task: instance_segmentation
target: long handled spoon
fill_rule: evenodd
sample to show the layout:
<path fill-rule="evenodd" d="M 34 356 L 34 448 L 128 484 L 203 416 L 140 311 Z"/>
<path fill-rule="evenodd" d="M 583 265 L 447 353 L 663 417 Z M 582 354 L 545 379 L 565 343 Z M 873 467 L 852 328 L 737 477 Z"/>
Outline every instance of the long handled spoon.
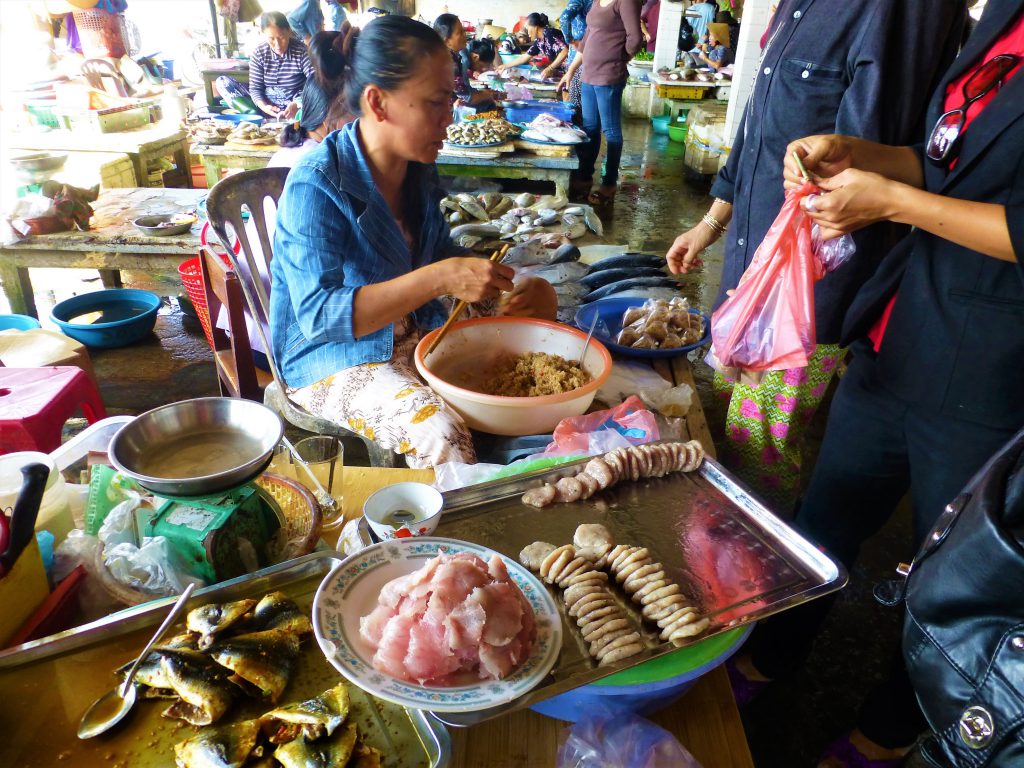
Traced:
<path fill-rule="evenodd" d="M 577 365 L 582 368 L 584 359 L 599 318 L 599 314 L 595 311 L 593 320 L 581 351 Z"/>
<path fill-rule="evenodd" d="M 196 584 L 192 583 L 187 586 L 174 605 L 171 611 L 149 641 L 128 672 L 123 683 L 97 700 L 84 714 L 78 727 L 77 734 L 80 739 L 89 739 L 104 733 L 122 720 L 131 709 L 136 700 L 137 686 L 133 681 L 139 668 L 149 655 L 153 647 L 176 621 L 183 611 Z"/>

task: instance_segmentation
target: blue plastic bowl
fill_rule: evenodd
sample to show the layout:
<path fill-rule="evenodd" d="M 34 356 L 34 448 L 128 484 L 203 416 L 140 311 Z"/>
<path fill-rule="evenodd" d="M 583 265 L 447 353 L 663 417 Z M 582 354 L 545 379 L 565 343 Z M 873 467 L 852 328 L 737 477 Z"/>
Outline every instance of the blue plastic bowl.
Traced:
<path fill-rule="evenodd" d="M 670 358 L 683 356 L 707 343 L 710 338 L 710 317 L 691 308 L 691 314 L 701 314 L 704 319 L 705 334 L 698 342 L 673 349 L 638 349 L 617 344 L 614 340 L 622 329 L 622 318 L 625 311 L 630 308 L 642 306 L 647 299 L 636 297 L 609 297 L 585 304 L 577 310 L 574 321 L 577 327 L 585 331 L 589 331 L 596 312 L 599 319 L 594 336 L 614 354 L 647 359 Z"/>
<path fill-rule="evenodd" d="M 38 320 L 30 316 L 17 314 L 5 314 L 0 316 L 0 331 L 9 330 L 29 330 L 41 328 L 41 326 Z"/>
<path fill-rule="evenodd" d="M 561 720 L 574 722 L 599 708 L 607 711 L 647 714 L 668 706 L 688 691 L 700 677 L 723 663 L 741 647 L 754 625 L 748 625 L 711 637 L 704 641 L 611 675 L 598 681 L 537 703 L 530 708 L 544 715 Z"/>
<path fill-rule="evenodd" d="M 654 133 L 658 134 L 667 135 L 669 132 L 669 124 L 671 123 L 672 119 L 671 115 L 651 116 L 651 121 Z"/>
<path fill-rule="evenodd" d="M 73 297 L 55 305 L 51 313 L 51 319 L 64 333 L 89 347 L 98 348 L 113 348 L 135 343 L 150 334 L 154 328 L 161 298 L 152 292 L 136 289 L 108 289 Z M 75 320 L 94 313 L 101 313 L 89 322 L 75 322 Z"/>

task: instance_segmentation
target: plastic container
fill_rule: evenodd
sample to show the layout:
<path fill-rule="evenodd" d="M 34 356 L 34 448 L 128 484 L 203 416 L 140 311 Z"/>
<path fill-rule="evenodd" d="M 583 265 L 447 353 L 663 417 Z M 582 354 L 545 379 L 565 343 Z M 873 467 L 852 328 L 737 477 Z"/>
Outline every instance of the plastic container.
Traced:
<path fill-rule="evenodd" d="M 571 104 L 553 100 L 534 100 L 530 101 L 513 101 L 501 102 L 505 111 L 507 120 L 514 123 L 529 123 L 540 114 L 545 113 L 551 114 L 561 120 L 568 122 L 572 120 L 574 113 L 574 109 Z"/>
<path fill-rule="evenodd" d="M 672 123 L 667 126 L 667 132 L 671 141 L 685 144 L 688 130 L 688 126 L 684 123 Z"/>
<path fill-rule="evenodd" d="M 490 395 L 469 389 L 467 385 L 480 385 L 501 358 L 532 352 L 542 352 L 560 356 L 568 360 L 578 360 L 587 334 L 568 326 L 545 320 L 511 317 L 482 317 L 454 323 L 425 363 L 424 354 L 440 330 L 427 334 L 416 347 L 414 360 L 417 369 L 434 391 L 462 416 L 470 428 L 492 434 L 518 436 L 550 433 L 563 418 L 584 414 L 592 403 L 597 391 L 610 375 L 612 364 L 610 353 L 604 345 L 592 338 L 586 353 L 583 367 L 592 379 L 582 387 L 558 394 L 530 397 L 511 397 Z"/>
<path fill-rule="evenodd" d="M 109 417 L 94 423 L 66 442 L 49 454 L 58 470 L 62 472 L 74 469 L 78 464 L 86 459 L 90 451 L 106 452 L 115 434 L 126 424 L 135 420 L 136 416 L 124 415 Z"/>
<path fill-rule="evenodd" d="M 61 125 L 59 117 L 55 112 L 56 105 L 52 103 L 47 105 L 39 104 L 26 104 L 25 109 L 29 115 L 30 122 L 41 127 L 57 128 Z"/>
<path fill-rule="evenodd" d="M 77 296 L 58 303 L 51 312 L 51 319 L 65 334 L 90 347 L 101 348 L 115 348 L 137 342 L 151 333 L 155 325 L 161 298 L 152 292 L 138 289 L 107 289 Z M 81 322 L 81 317 L 93 313 L 102 313 L 92 322 Z"/>
<path fill-rule="evenodd" d="M 194 257 L 184 262 L 179 266 L 178 271 L 190 302 L 194 309 L 211 349 L 214 349 L 211 321 L 206 296 L 200 261 L 201 257 Z"/>
<path fill-rule="evenodd" d="M 60 126 L 68 130 L 79 130 L 103 133 L 113 133 L 132 129 L 148 125 L 151 120 L 151 108 L 149 104 L 117 107 L 95 110 L 70 110 L 64 111 L 58 110 L 57 114 Z"/>
<path fill-rule="evenodd" d="M 543 701 L 530 707 L 535 711 L 552 718 L 574 722 L 599 707 L 609 709 L 614 712 L 648 714 L 668 706 L 687 692 L 699 678 L 724 662 L 740 648 L 753 627 L 749 625 L 720 634 L 688 647 L 614 674 L 595 682 Z"/>
<path fill-rule="evenodd" d="M 94 8 L 72 12 L 81 42 L 83 53 L 86 58 L 108 58 L 119 59 L 126 54 L 123 13 L 113 14 L 101 9 Z"/>
<path fill-rule="evenodd" d="M 17 314 L 5 314 L 0 316 L 0 331 L 11 330 L 17 330 L 26 331 L 41 328 L 41 325 L 37 319 L 30 316 Z"/>
<path fill-rule="evenodd" d="M 654 134 L 669 135 L 669 125 L 672 119 L 670 115 L 651 116 L 651 122 Z"/>
<path fill-rule="evenodd" d="M 57 546 L 67 537 L 68 532 L 75 527 L 71 509 L 69 493 L 65 482 L 52 457 L 45 453 L 28 451 L 0 455 L 0 508 L 7 509 L 12 508 L 21 490 L 23 479 L 21 468 L 32 463 L 40 463 L 49 467 L 50 471 L 35 527 L 37 531 L 46 530 L 53 534 Z"/>

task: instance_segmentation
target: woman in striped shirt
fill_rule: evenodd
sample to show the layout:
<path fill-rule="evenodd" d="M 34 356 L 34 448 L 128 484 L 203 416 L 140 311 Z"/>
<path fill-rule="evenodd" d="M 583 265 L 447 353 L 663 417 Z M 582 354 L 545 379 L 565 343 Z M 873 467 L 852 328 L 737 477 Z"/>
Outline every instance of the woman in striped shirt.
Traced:
<path fill-rule="evenodd" d="M 313 74 L 306 46 L 294 36 L 285 16 L 278 12 L 268 12 L 261 16 L 260 23 L 265 39 L 251 55 L 249 92 L 256 106 L 265 114 L 273 118 L 292 119 L 298 110 L 298 98 L 308 77 Z"/>

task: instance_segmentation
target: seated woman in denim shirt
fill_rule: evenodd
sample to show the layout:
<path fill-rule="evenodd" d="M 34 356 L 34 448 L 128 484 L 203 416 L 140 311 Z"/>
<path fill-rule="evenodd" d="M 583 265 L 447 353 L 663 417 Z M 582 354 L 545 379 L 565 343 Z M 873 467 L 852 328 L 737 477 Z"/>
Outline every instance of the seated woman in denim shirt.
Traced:
<path fill-rule="evenodd" d="M 458 416 L 416 376 L 411 355 L 422 331 L 440 326 L 447 317 L 441 296 L 478 302 L 512 290 L 506 310 L 511 315 L 554 317 L 554 289 L 541 279 L 526 280 L 513 290 L 513 269 L 478 257 L 468 257 L 454 245 L 438 204 L 443 195 L 434 163 L 451 122 L 452 64 L 444 42 L 431 28 L 406 17 L 388 16 L 372 20 L 361 33 L 352 29 L 334 52 L 347 66 L 343 93 L 347 110 L 359 118 L 331 134 L 290 172 L 280 201 L 272 262 L 271 329 L 273 352 L 292 399 L 301 406 L 406 455 L 409 466 L 424 467 L 452 460 L 471 462 L 476 460 L 468 431 Z"/>
<path fill-rule="evenodd" d="M 702 63 L 715 69 L 716 71 L 734 62 L 734 52 L 729 47 L 730 33 L 728 25 L 723 23 L 713 23 L 708 25 L 708 42 L 706 52 L 699 55 Z"/>

